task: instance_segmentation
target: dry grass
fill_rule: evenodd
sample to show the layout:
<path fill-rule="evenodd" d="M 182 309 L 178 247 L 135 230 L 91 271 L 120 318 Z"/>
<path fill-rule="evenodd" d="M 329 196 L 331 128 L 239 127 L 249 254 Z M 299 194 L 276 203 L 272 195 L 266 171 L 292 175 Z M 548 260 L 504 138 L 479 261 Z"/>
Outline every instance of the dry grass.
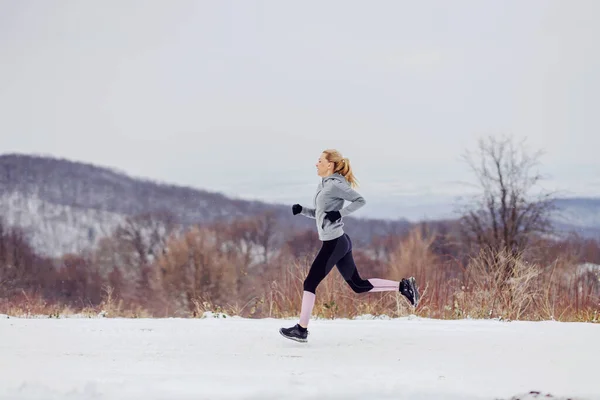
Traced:
<path fill-rule="evenodd" d="M 444 319 L 471 318 L 496 318 L 506 320 L 547 320 L 600 322 L 600 277 L 593 272 L 576 270 L 577 261 L 568 257 L 558 257 L 548 265 L 527 262 L 524 257 L 482 252 L 463 265 L 456 260 L 439 258 L 431 249 L 434 237 L 416 229 L 396 244 L 389 253 L 388 259 L 378 264 L 366 262 L 358 266 L 363 278 L 375 277 L 398 280 L 408 276 L 415 276 L 420 287 L 421 303 L 414 310 L 398 292 L 355 294 L 334 268 L 317 289 L 317 298 L 313 312 L 313 318 L 351 318 L 363 315 L 398 317 L 414 314 L 424 317 Z M 234 315 L 250 318 L 298 318 L 300 311 L 304 280 L 310 265 L 311 257 L 299 260 L 283 256 L 277 260 L 277 267 L 262 270 L 254 275 L 234 275 L 240 264 L 235 256 L 215 256 L 217 249 L 200 235 L 184 237 L 180 247 L 173 246 L 168 259 L 160 259 L 143 296 L 120 297 L 111 286 L 105 285 L 102 290 L 102 300 L 99 305 L 75 307 L 71 304 L 49 303 L 40 296 L 23 292 L 0 303 L 0 313 L 28 317 L 46 316 L 51 318 L 72 315 L 137 318 L 148 317 L 176 317 L 193 318 Z M 219 285 L 211 285 L 212 280 L 199 279 L 204 275 L 214 277 Z M 238 288 L 252 288 L 241 294 Z"/>
<path fill-rule="evenodd" d="M 512 257 L 503 252 L 494 255 L 484 251 L 476 258 L 472 259 L 467 268 L 467 285 L 459 287 L 454 295 L 452 308 L 457 317 L 516 319 L 520 319 L 526 315 L 539 319 L 535 314 L 534 305 L 541 297 L 542 292 L 539 283 L 540 270 L 537 266 L 528 264 L 519 257 Z"/>

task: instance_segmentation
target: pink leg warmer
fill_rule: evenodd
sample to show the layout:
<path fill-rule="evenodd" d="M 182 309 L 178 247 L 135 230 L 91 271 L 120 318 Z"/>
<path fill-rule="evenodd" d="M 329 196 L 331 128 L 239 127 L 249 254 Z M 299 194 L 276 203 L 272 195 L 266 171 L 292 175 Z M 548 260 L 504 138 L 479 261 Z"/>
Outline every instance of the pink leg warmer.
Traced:
<path fill-rule="evenodd" d="M 315 301 L 315 296 L 312 292 L 304 291 L 303 294 L 301 311 L 299 324 L 303 327 L 307 328 L 309 321 Z"/>
<path fill-rule="evenodd" d="M 373 285 L 373 288 L 368 292 L 396 291 L 399 291 L 400 282 L 396 281 L 389 280 L 376 278 L 372 278 L 367 280 Z"/>

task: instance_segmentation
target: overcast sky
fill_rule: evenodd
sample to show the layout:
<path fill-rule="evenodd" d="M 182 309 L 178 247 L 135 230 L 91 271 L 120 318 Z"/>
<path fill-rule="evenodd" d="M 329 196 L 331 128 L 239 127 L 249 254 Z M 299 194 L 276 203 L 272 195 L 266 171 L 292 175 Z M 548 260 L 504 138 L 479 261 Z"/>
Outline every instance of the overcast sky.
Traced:
<path fill-rule="evenodd" d="M 342 1 L 289 2 L 225 1 L 55 1 L 0 0 L 0 151 L 51 155 L 113 167 L 132 175 L 272 201 L 310 201 L 317 179 L 314 164 L 323 148 L 337 147 L 351 160 L 372 208 L 363 215 L 377 213 L 377 205 L 390 199 L 431 199 L 461 191 L 456 183 L 471 179 L 459 156 L 482 135 L 512 134 L 517 138 L 527 137 L 531 149 L 544 149 L 543 171 L 551 176 L 556 187 L 574 194 L 600 194 L 600 1 Z"/>

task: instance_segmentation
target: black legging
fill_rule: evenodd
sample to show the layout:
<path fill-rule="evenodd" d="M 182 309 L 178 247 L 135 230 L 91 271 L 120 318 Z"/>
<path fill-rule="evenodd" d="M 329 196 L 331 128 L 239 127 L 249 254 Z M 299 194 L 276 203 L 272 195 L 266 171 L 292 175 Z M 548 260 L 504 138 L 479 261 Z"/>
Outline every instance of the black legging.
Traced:
<path fill-rule="evenodd" d="M 352 255 L 352 242 L 347 234 L 344 234 L 338 238 L 332 240 L 324 241 L 321 249 L 315 259 L 304 282 L 304 290 L 316 294 L 316 288 L 332 269 L 335 264 L 342 276 L 355 293 L 362 293 L 371 290 L 374 286 L 367 280 L 363 280 L 359 274 Z"/>

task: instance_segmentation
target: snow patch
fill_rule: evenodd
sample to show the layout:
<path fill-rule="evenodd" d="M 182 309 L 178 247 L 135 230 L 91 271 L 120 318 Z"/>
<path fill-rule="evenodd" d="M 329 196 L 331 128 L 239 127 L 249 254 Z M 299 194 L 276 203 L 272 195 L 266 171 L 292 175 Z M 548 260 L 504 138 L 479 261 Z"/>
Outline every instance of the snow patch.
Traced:
<path fill-rule="evenodd" d="M 202 314 L 201 318 L 230 318 L 230 316 L 224 313 L 218 312 L 206 311 Z"/>
<path fill-rule="evenodd" d="M 218 317 L 209 312 L 205 318 L 126 319 L 120 318 L 0 319 L 0 397 L 17 400 L 56 399 L 195 399 L 362 399 L 534 400 L 551 393 L 550 399 L 600 400 L 600 389 L 597 384 L 597 354 L 592 349 L 600 334 L 600 324 L 578 323 L 476 320 L 438 320 L 422 318 L 399 318 L 391 319 L 363 316 L 357 319 L 335 320 L 311 320 L 309 343 L 297 343 L 281 337 L 277 329 L 289 325 L 289 320 Z"/>

